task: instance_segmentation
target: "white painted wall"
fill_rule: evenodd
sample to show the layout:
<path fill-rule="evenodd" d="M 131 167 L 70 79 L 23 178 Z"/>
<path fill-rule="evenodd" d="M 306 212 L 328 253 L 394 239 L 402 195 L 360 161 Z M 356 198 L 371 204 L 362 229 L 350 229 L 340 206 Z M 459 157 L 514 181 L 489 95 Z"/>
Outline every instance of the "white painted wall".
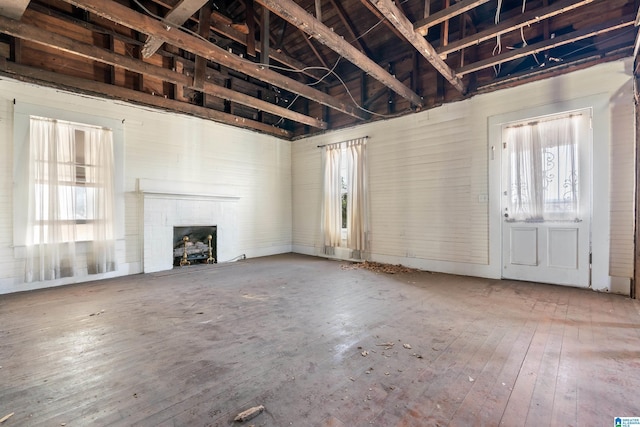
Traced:
<path fill-rule="evenodd" d="M 225 247 L 219 246 L 220 261 L 243 254 L 254 257 L 291 251 L 292 200 L 291 195 L 291 143 L 272 137 L 192 117 L 135 106 L 122 102 L 90 97 L 2 78 L 0 82 L 0 175 L 0 293 L 12 292 L 71 283 L 74 279 L 24 284 L 24 261 L 13 243 L 13 100 L 77 113 L 124 120 L 124 209 L 122 230 L 118 243 L 118 271 L 110 276 L 143 272 L 144 249 L 161 243 L 144 240 L 144 193 L 139 190 L 139 183 L 160 193 L 166 188 L 164 200 L 184 200 L 186 194 L 205 193 L 205 200 L 212 200 L 211 195 L 228 196 L 215 199 L 228 205 L 212 207 L 205 202 L 185 202 L 186 207 L 213 211 L 211 216 L 197 217 L 198 222 L 233 217 L 233 230 L 220 229 Z M 96 275 L 75 280 L 99 279 L 108 276 Z M 159 217 L 168 218 L 160 209 L 156 209 Z"/>
<path fill-rule="evenodd" d="M 369 136 L 368 151 L 371 197 L 371 240 L 372 260 L 396 263 L 427 270 L 495 278 L 501 277 L 500 200 L 500 160 L 491 160 L 491 145 L 500 146 L 499 124 L 511 118 L 532 117 L 580 107 L 592 107 L 594 111 L 594 156 L 598 161 L 593 173 L 594 205 L 592 228 L 594 253 L 592 283 L 594 289 L 628 294 L 633 267 L 633 186 L 634 115 L 631 58 L 596 66 L 569 74 L 483 95 L 416 114 L 359 126 L 296 141 L 292 146 L 293 218 L 293 248 L 295 252 L 321 256 L 321 239 L 319 228 L 321 175 L 318 145 Z"/>

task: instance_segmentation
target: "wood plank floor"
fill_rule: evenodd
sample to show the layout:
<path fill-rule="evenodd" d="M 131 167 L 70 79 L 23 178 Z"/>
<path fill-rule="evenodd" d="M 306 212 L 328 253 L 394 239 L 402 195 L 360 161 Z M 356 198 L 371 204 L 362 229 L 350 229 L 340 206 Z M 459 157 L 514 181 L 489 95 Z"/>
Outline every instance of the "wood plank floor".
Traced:
<path fill-rule="evenodd" d="M 0 296 L 0 417 L 14 413 L 2 426 L 230 426 L 238 412 L 262 404 L 266 411 L 243 425 L 271 426 L 611 426 L 615 416 L 640 416 L 640 303 L 625 297 L 563 287 L 418 272 L 390 275 L 350 267 L 343 263 L 291 254 L 213 266 L 194 266 L 158 274 L 142 275 L 31 292 Z"/>

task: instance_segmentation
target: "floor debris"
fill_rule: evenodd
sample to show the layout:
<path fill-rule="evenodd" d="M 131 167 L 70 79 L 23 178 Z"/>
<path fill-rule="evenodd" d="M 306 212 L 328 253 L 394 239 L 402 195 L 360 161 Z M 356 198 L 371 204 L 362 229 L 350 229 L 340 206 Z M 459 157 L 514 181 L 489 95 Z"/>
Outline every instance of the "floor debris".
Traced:
<path fill-rule="evenodd" d="M 266 409 L 263 405 L 259 405 L 248 409 L 238 414 L 234 419 L 234 421 L 238 421 L 243 422 L 251 419 L 255 417 L 261 413 Z"/>
<path fill-rule="evenodd" d="M 12 413 L 11 413 L 7 415 L 6 415 L 0 419 L 0 423 L 3 423 L 14 415 L 13 411 Z"/>
<path fill-rule="evenodd" d="M 410 349 L 412 348 L 410 344 L 405 343 L 404 345 L 403 343 L 403 347 L 406 349 Z"/>
<path fill-rule="evenodd" d="M 369 354 L 368 351 L 364 350 L 366 351 L 362 351 L 361 354 L 364 358 L 365 357 Z"/>
<path fill-rule="evenodd" d="M 404 273 L 412 273 L 420 271 L 420 270 L 407 267 L 400 264 L 395 265 L 391 264 L 380 263 L 376 262 L 365 261 L 360 263 L 344 264 L 341 265 L 341 269 L 346 270 L 350 270 L 360 268 L 366 269 L 372 271 L 376 273 L 395 274 Z"/>

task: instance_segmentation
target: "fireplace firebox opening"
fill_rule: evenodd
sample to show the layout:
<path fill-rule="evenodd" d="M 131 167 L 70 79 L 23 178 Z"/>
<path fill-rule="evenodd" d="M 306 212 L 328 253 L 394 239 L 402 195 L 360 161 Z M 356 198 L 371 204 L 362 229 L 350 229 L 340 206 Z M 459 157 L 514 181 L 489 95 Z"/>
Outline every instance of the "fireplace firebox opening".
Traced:
<path fill-rule="evenodd" d="M 176 267 L 201 263 L 217 263 L 217 226 L 182 226 L 173 228 L 173 266 Z M 211 240 L 208 239 L 211 235 Z M 208 245 L 211 244 L 211 249 Z"/>

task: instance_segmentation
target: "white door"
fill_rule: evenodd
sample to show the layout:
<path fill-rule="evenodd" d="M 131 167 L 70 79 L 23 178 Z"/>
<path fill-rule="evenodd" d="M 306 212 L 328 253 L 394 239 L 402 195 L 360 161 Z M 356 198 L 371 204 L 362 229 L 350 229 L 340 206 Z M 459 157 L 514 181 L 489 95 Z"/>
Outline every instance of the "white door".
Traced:
<path fill-rule="evenodd" d="M 502 157 L 502 224 L 503 278 L 584 287 L 589 287 L 590 278 L 591 158 L 591 113 L 589 109 L 503 125 L 502 133 L 503 142 Z"/>

